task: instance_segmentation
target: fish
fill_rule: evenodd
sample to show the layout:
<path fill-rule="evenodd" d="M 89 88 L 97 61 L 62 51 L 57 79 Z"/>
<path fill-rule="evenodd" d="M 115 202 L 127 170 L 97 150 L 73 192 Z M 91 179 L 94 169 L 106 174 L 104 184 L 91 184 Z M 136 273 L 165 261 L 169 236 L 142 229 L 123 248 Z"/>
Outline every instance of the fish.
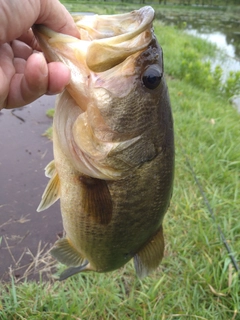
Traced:
<path fill-rule="evenodd" d="M 174 139 L 173 120 L 169 95 L 164 73 L 163 54 L 154 32 L 153 23 L 155 13 L 152 7 L 146 6 L 128 13 L 111 15 L 83 15 L 74 17 L 80 38 L 58 33 L 42 25 L 33 25 L 33 31 L 45 56 L 48 61 L 62 61 L 71 71 L 71 79 L 65 90 L 57 98 L 53 123 L 53 146 L 54 160 L 46 166 L 45 175 L 50 179 L 44 192 L 37 211 L 45 210 L 59 199 L 65 237 L 56 241 L 51 250 L 52 256 L 68 267 L 60 274 L 59 281 L 81 272 L 90 271 L 104 273 L 119 269 L 132 259 L 138 277 L 143 278 L 158 268 L 164 254 L 163 218 L 169 206 L 173 191 L 174 169 Z"/>

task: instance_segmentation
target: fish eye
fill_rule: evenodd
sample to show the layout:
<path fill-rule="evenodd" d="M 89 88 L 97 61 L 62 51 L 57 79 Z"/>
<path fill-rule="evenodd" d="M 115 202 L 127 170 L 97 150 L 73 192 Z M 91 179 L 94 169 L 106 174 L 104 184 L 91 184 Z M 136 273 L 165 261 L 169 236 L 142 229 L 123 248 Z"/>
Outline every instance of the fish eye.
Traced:
<path fill-rule="evenodd" d="M 144 72 L 142 76 L 142 81 L 146 88 L 153 90 L 157 88 L 161 81 L 162 76 L 162 72 L 157 68 L 153 66 L 149 66 Z"/>

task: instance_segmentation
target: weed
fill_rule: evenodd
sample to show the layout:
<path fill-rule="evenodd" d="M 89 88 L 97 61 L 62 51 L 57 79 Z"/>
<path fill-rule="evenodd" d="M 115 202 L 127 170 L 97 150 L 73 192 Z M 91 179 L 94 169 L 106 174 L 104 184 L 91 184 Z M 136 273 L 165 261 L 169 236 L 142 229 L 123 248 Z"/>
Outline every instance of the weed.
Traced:
<path fill-rule="evenodd" d="M 49 118 L 53 118 L 55 111 L 55 110 L 56 109 L 52 108 L 48 110 L 47 110 L 46 114 Z"/>

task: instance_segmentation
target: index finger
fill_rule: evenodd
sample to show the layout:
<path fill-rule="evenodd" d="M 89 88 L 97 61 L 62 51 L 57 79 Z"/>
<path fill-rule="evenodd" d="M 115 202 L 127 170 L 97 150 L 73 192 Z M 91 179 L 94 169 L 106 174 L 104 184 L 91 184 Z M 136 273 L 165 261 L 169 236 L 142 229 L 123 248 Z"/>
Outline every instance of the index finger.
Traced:
<path fill-rule="evenodd" d="M 55 30 L 54 31 L 70 35 L 79 38 L 79 32 L 77 29 L 72 17 L 65 7 L 57 0 L 51 0 L 53 1 L 46 0 L 42 0 L 41 3 L 41 10 L 38 18 L 35 23 L 38 24 L 43 24 L 51 29 Z"/>
<path fill-rule="evenodd" d="M 25 33 L 23 34 L 17 39 L 25 43 L 33 49 L 33 50 L 42 51 L 40 47 L 34 34 L 33 33 L 32 29 L 30 29 Z"/>

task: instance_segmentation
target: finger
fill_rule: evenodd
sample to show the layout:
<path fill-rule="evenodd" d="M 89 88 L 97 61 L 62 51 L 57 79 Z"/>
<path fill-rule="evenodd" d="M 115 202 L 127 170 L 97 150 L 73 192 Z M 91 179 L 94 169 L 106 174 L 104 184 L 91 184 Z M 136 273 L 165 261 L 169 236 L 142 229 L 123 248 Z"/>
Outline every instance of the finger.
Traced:
<path fill-rule="evenodd" d="M 12 78 L 9 89 L 9 93 L 6 108 L 13 108 L 17 107 L 22 106 L 31 102 L 39 97 L 45 93 L 48 89 L 48 69 L 47 64 L 42 54 L 34 53 L 29 58 L 26 63 L 25 67 L 24 74 L 20 74 L 16 73 Z"/>
<path fill-rule="evenodd" d="M 43 24 L 57 32 L 64 33 L 78 38 L 80 37 L 79 32 L 70 14 L 64 6 L 57 0 L 53 0 L 51 1 L 47 0 L 43 0 L 41 4 L 41 11 L 39 16 L 36 22 L 34 23 L 39 24 Z"/>
<path fill-rule="evenodd" d="M 59 62 L 53 62 L 48 64 L 48 73 L 49 77 L 48 82 L 48 89 L 47 94 L 56 94 L 62 92 L 66 86 L 70 81 L 71 74 L 70 71 L 63 63 Z"/>
<path fill-rule="evenodd" d="M 79 33 L 70 14 L 62 4 L 57 0 L 28 0 L 24 1 L 24 7 L 21 1 L 16 0 L 14 1 L 0 1 L 0 19 L 1 23 L 0 28 L 0 44 L 11 41 L 18 38 L 29 30 L 34 23 L 44 24 L 55 31 L 65 33 L 79 38 Z"/>
<path fill-rule="evenodd" d="M 2 68 L 0 68 L 0 84 L 1 82 L 0 91 L 0 110 L 6 107 L 6 101 L 8 93 L 8 84 L 9 82 Z"/>
<path fill-rule="evenodd" d="M 34 23 L 38 17 L 41 11 L 41 0 L 28 0 L 24 1 L 24 6 L 21 1 L 15 0 L 10 1 L 0 1 L 0 19 L 1 23 L 0 32 L 0 43 L 9 42 L 19 37 L 29 29 Z"/>
<path fill-rule="evenodd" d="M 29 56 L 33 53 L 33 49 L 27 45 L 27 44 L 23 42 L 18 40 L 13 40 L 11 44 L 14 56 L 14 57 L 21 58 L 27 60 Z"/>
<path fill-rule="evenodd" d="M 70 71 L 65 65 L 60 62 L 55 62 L 47 64 L 42 54 L 34 53 L 29 58 L 26 63 L 25 67 L 24 74 L 15 74 L 12 79 L 10 86 L 9 94 L 6 108 L 13 108 L 25 105 L 35 100 L 44 94 L 53 94 L 60 93 L 70 81 Z"/>
<path fill-rule="evenodd" d="M 26 60 L 24 59 L 19 58 L 15 58 L 13 61 L 13 62 L 15 69 L 15 73 L 20 74 L 24 74 L 26 65 Z"/>
<path fill-rule="evenodd" d="M 13 63 L 13 58 L 14 58 L 12 50 L 10 45 L 6 43 L 7 44 L 0 45 L 0 110 L 6 106 L 6 102 L 8 95 L 9 89 L 9 85 L 13 75 L 14 75 L 15 71 L 15 69 Z"/>
<path fill-rule="evenodd" d="M 6 44 L 0 45 L 0 69 L 1 67 L 3 71 L 6 76 L 7 79 L 11 79 L 15 71 L 13 65 L 13 61 L 14 57 L 13 52 L 11 47 L 8 43 L 4 43 Z M 3 85 L 3 83 L 0 84 Z"/>
<path fill-rule="evenodd" d="M 33 49 L 38 51 L 42 51 L 41 50 L 36 38 L 33 33 L 32 29 L 29 29 L 27 32 L 22 34 L 18 39 L 19 40 L 25 43 Z"/>

